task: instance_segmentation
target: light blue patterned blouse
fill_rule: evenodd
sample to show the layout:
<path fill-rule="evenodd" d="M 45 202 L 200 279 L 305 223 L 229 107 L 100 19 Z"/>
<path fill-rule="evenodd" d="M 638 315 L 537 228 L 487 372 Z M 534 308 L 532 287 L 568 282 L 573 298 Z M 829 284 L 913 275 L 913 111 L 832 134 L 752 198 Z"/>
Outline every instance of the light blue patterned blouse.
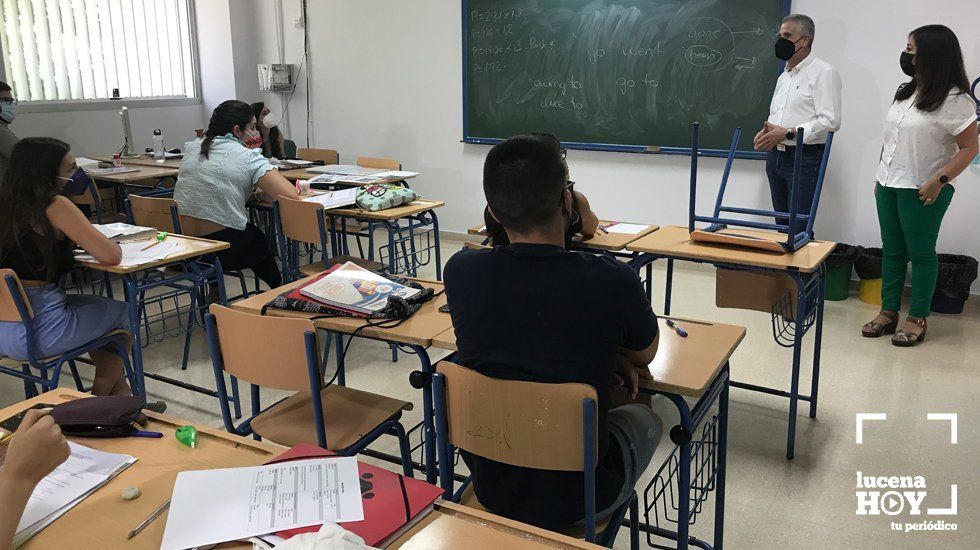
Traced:
<path fill-rule="evenodd" d="M 256 188 L 257 182 L 265 173 L 275 168 L 262 155 L 261 149 L 250 149 L 245 147 L 240 140 L 230 134 L 214 138 L 207 159 L 200 154 L 203 137 L 184 144 L 184 156 L 179 169 L 178 179 L 174 191 L 174 198 L 181 214 L 211 221 L 232 229 L 243 230 L 248 222 L 246 203 Z"/>

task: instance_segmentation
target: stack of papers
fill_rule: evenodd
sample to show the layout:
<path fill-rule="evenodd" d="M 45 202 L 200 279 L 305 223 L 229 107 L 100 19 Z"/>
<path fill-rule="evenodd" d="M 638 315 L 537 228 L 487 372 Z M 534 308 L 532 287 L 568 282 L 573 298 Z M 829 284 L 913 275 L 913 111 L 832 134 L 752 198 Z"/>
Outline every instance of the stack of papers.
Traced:
<path fill-rule="evenodd" d="M 413 172 L 397 170 L 393 170 L 389 171 L 383 172 L 373 175 L 376 177 L 383 179 L 392 179 L 401 180 L 408 179 L 416 177 L 421 174 Z"/>
<path fill-rule="evenodd" d="M 324 165 L 310 168 L 306 170 L 310 172 L 329 174 L 352 176 L 364 176 L 373 175 L 386 171 L 382 169 L 369 168 L 353 165 Z"/>
<path fill-rule="evenodd" d="M 118 265 L 122 267 L 131 267 L 149 263 L 167 258 L 184 250 L 185 246 L 175 240 L 167 240 L 160 242 L 154 246 L 146 248 L 155 241 L 151 240 L 141 240 L 143 241 L 125 242 L 119 243 L 122 250 L 122 260 Z M 78 261 L 97 262 L 94 257 L 82 251 L 76 251 L 74 258 Z"/>
<path fill-rule="evenodd" d="M 320 204 L 326 209 L 336 208 L 355 204 L 358 188 L 350 188 L 333 191 L 320 192 L 302 199 L 307 202 L 312 202 Z"/>
<path fill-rule="evenodd" d="M 96 229 L 109 239 L 119 241 L 153 237 L 158 232 L 155 228 L 133 225 L 119 222 L 108 224 L 93 224 Z"/>
<path fill-rule="evenodd" d="M 103 168 L 99 168 L 96 166 L 88 165 L 83 167 L 86 173 L 93 175 L 108 175 L 139 172 L 139 168 L 131 166 L 126 166 Z"/>
<path fill-rule="evenodd" d="M 68 459 L 40 482 L 31 495 L 17 528 L 13 543 L 14 548 L 18 547 L 101 487 L 136 461 L 134 456 L 102 452 L 69 441 L 71 454 Z"/>
<path fill-rule="evenodd" d="M 296 159 L 282 159 L 270 158 L 269 162 L 277 168 L 284 169 L 290 169 L 304 167 L 316 164 L 312 161 Z"/>
<path fill-rule="evenodd" d="M 181 472 L 176 479 L 161 550 L 179 550 L 258 536 L 285 530 L 331 522 L 362 521 L 364 517 L 357 462 L 355 457 L 330 457 L 253 467 Z"/>

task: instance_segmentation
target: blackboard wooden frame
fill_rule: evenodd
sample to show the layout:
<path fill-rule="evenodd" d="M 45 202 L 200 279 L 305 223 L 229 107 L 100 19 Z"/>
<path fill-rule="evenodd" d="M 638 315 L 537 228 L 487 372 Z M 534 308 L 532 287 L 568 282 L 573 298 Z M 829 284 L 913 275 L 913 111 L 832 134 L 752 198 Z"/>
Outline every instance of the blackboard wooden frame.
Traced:
<path fill-rule="evenodd" d="M 471 144 L 492 145 L 505 141 L 501 138 L 477 137 L 469 134 L 468 107 L 468 82 L 467 75 L 468 41 L 467 24 L 468 0 L 461 0 L 462 67 L 461 68 L 463 102 L 463 137 L 461 142 Z M 691 156 L 693 150 L 689 147 L 667 147 L 575 142 L 561 142 L 564 147 L 570 149 L 610 152 L 616 152 Z M 735 158 L 762 160 L 766 159 L 767 153 L 758 151 L 736 150 Z M 730 151 L 723 149 L 699 149 L 698 157 L 727 157 Z M 791 12 L 792 0 L 783 0 L 783 17 L 788 16 Z M 785 61 L 779 61 L 777 65 L 777 74 L 781 74 L 785 67 Z"/>

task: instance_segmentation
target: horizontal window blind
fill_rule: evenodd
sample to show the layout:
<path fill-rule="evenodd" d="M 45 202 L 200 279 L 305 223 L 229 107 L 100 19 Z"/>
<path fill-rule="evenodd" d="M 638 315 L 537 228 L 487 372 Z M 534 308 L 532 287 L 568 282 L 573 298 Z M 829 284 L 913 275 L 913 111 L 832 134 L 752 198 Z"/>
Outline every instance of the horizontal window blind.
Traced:
<path fill-rule="evenodd" d="M 192 58 L 192 27 L 190 23 L 190 0 L 0 0 L 0 29 L 7 80 L 19 101 L 80 100 L 109 99 L 117 87 L 122 98 L 191 97 L 195 95 L 195 73 Z"/>

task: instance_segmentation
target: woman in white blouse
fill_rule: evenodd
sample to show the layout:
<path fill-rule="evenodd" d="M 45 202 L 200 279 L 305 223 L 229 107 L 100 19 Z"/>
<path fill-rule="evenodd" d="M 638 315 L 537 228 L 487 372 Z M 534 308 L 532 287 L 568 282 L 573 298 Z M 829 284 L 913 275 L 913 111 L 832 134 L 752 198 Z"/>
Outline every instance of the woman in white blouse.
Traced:
<path fill-rule="evenodd" d="M 881 157 L 876 177 L 875 193 L 883 250 L 882 308 L 877 317 L 862 328 L 863 336 L 874 337 L 894 333 L 892 344 L 903 347 L 914 346 L 924 340 L 931 301 L 937 279 L 938 263 L 935 247 L 942 220 L 954 194 L 953 181 L 967 167 L 978 152 L 976 105 L 967 91 L 969 86 L 959 41 L 951 29 L 941 25 L 927 25 L 911 32 L 905 52 L 901 54 L 900 65 L 911 80 L 900 87 L 886 116 Z M 899 330 L 898 323 L 907 266 L 911 260 L 912 269 L 910 309 L 905 324 Z"/>

